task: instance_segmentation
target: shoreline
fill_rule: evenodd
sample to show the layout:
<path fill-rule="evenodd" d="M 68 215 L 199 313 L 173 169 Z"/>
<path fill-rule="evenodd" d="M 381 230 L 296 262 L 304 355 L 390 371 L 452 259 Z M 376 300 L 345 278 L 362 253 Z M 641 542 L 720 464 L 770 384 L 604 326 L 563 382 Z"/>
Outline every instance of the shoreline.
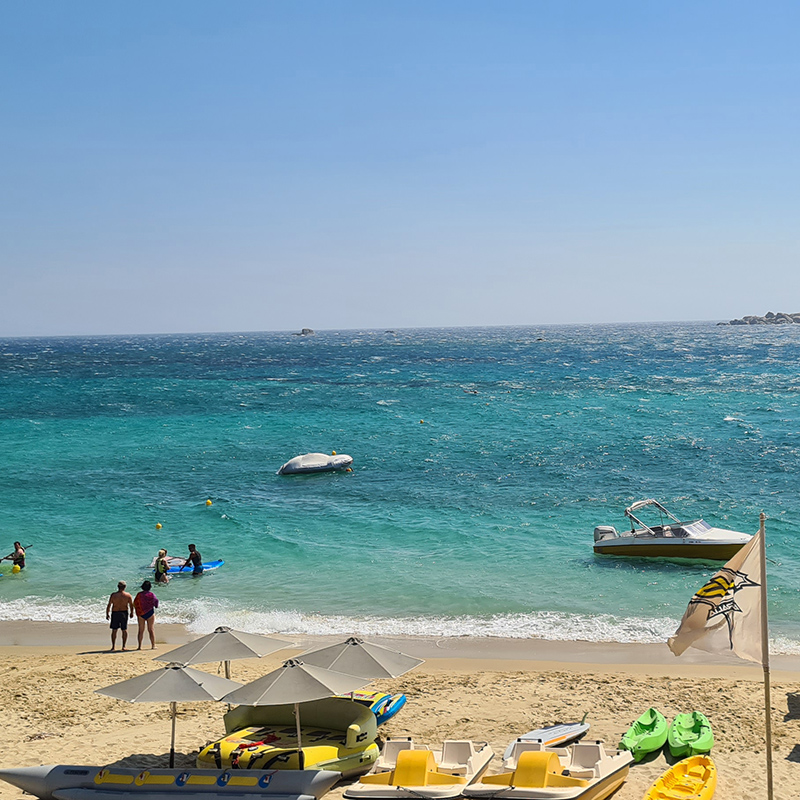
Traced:
<path fill-rule="evenodd" d="M 761 667 L 730 656 L 721 656 L 691 649 L 679 657 L 674 656 L 665 644 L 651 644 L 464 637 L 453 638 L 403 637 L 371 637 L 367 640 L 425 659 L 427 671 L 467 672 L 488 670 L 517 671 L 567 670 L 578 673 L 619 672 L 638 675 L 724 677 L 758 681 L 763 679 Z M 80 623 L 7 621 L 0 623 L 0 653 L 7 655 L 24 650 L 33 653 L 69 653 L 77 655 L 106 653 L 110 644 L 110 631 L 105 623 Z M 294 636 L 278 632 L 274 635 L 296 645 L 279 652 L 271 661 L 294 657 L 315 646 L 342 641 L 344 636 Z M 179 624 L 159 623 L 156 627 L 158 654 L 200 637 Z M 780 674 L 780 680 L 800 680 L 800 655 L 771 655 L 771 672 Z M 135 643 L 137 627 L 134 622 L 127 630 Z"/>

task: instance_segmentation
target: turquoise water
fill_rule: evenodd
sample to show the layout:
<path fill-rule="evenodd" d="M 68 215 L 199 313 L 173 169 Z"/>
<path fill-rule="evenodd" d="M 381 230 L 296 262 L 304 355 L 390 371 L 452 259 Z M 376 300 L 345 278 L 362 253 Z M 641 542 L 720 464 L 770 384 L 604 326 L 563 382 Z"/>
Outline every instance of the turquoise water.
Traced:
<path fill-rule="evenodd" d="M 15 539 L 31 545 L 27 570 L 0 578 L 0 619 L 102 620 L 107 595 L 121 578 L 136 586 L 160 546 L 180 555 L 194 541 L 206 559 L 223 558 L 226 566 L 200 579 L 180 578 L 158 589 L 163 620 L 181 621 L 202 632 L 224 623 L 261 632 L 527 636 L 612 641 L 660 641 L 673 631 L 691 594 L 716 567 L 709 565 L 595 557 L 591 545 L 594 525 L 624 527 L 623 508 L 638 499 L 654 496 L 686 518 L 700 516 L 718 526 L 755 533 L 761 509 L 767 513 L 773 645 L 777 652 L 800 652 L 800 625 L 795 621 L 800 593 L 800 495 L 797 481 L 800 438 L 800 326 L 744 328 L 694 324 L 326 332 L 304 337 L 283 333 L 0 340 L 0 539 L 9 553 Z M 276 468 L 298 453 L 334 450 L 354 456 L 354 472 L 279 478 Z"/>

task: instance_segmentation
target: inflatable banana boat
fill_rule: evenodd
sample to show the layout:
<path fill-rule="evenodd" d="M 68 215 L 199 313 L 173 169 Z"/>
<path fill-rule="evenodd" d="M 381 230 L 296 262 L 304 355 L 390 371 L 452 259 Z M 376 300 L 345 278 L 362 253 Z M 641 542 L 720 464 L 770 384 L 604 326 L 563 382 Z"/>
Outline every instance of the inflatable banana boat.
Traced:
<path fill-rule="evenodd" d="M 0 778 L 29 794 L 44 800 L 178 800 L 181 796 L 195 800 L 246 800 L 250 797 L 268 800 L 319 800 L 340 778 L 339 772 L 321 771 L 238 771 L 158 769 L 146 770 L 111 767 L 61 765 L 13 768 L 0 770 Z"/>
<path fill-rule="evenodd" d="M 391 695 L 387 693 L 374 691 L 357 691 L 350 694 L 336 696 L 352 700 L 367 707 L 375 714 L 378 726 L 382 725 L 397 714 L 407 701 L 406 696 L 402 693 Z"/>
<path fill-rule="evenodd" d="M 202 748 L 197 759 L 198 768 L 269 769 L 320 769 L 336 771 L 344 777 L 360 775 L 368 772 L 378 757 L 376 714 L 363 705 L 341 698 L 326 698 L 300 704 L 302 756 L 299 752 L 293 704 L 261 707 L 238 706 L 223 717 L 227 736 Z"/>

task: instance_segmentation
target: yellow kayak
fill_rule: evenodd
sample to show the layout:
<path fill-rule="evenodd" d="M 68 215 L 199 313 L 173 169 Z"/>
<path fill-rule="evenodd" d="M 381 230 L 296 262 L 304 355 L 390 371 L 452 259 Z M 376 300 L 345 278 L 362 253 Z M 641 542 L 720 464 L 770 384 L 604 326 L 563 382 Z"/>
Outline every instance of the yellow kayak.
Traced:
<path fill-rule="evenodd" d="M 702 755 L 687 758 L 675 764 L 658 778 L 645 795 L 643 800 L 711 800 L 715 793 L 717 778 L 716 768 L 710 757 Z"/>

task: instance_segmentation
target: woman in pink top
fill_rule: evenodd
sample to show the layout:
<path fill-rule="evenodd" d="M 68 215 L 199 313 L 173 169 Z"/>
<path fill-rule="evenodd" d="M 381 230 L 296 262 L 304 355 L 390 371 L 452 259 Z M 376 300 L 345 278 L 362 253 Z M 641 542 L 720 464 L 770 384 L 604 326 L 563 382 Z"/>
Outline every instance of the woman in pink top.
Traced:
<path fill-rule="evenodd" d="M 145 627 L 146 625 L 151 643 L 151 649 L 155 649 L 154 618 L 154 612 L 159 604 L 158 598 L 151 592 L 151 581 L 145 580 L 141 586 L 141 590 L 132 601 L 137 614 L 138 630 L 138 645 L 137 649 L 141 650 Z"/>

